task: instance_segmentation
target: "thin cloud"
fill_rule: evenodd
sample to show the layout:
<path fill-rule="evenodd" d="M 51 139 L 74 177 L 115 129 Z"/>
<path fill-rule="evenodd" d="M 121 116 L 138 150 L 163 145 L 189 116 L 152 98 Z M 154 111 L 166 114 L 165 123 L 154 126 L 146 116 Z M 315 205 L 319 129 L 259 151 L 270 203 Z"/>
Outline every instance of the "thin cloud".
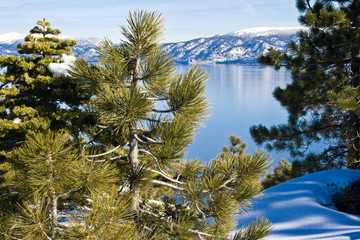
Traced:
<path fill-rule="evenodd" d="M 256 11 L 254 7 L 250 4 L 244 0 L 240 0 L 240 3 L 243 4 L 247 11 L 254 15 L 256 15 Z"/>
<path fill-rule="evenodd" d="M 36 3 L 48 3 L 53 2 L 58 4 L 71 3 L 71 0 L 15 0 L 17 1 L 11 0 L 1 0 L 0 3 L 0 7 L 18 7 L 26 5 L 30 5 Z"/>

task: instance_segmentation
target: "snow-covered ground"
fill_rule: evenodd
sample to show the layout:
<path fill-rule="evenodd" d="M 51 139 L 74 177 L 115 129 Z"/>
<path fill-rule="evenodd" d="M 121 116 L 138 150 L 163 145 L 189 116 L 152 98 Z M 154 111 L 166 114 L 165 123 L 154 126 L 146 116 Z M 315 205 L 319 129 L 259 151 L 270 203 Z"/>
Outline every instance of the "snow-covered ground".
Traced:
<path fill-rule="evenodd" d="M 251 222 L 255 220 L 256 216 L 265 216 L 272 222 L 273 230 L 271 234 L 265 240 L 301 240 L 305 239 L 338 240 L 351 240 L 360 239 L 360 215 L 352 215 L 337 211 L 332 201 L 332 196 L 341 189 L 360 179 L 360 171 L 354 170 L 331 170 L 310 174 L 290 181 L 268 189 L 263 194 L 254 204 L 253 209 L 247 216 L 238 216 L 238 228 Z"/>

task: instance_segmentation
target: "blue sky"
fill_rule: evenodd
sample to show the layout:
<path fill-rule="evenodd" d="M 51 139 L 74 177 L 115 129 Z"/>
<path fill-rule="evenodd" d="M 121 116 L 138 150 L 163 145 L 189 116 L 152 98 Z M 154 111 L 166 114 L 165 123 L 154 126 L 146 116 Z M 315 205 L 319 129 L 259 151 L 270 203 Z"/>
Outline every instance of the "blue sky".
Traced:
<path fill-rule="evenodd" d="M 51 24 L 53 28 L 58 28 L 62 31 L 62 35 L 78 37 L 87 37 L 91 36 L 101 38 L 108 37 L 117 43 L 121 38 L 119 25 L 126 25 L 126 18 L 129 12 L 137 9 L 154 10 L 160 11 L 165 19 L 165 42 L 175 42 L 227 33 L 245 28 L 260 27 L 294 27 L 299 26 L 297 19 L 299 15 L 295 6 L 295 0 L 169 0 L 45 0 L 0 0 L 0 33 L 17 32 L 25 35 L 35 25 L 36 21 L 45 17 Z"/>

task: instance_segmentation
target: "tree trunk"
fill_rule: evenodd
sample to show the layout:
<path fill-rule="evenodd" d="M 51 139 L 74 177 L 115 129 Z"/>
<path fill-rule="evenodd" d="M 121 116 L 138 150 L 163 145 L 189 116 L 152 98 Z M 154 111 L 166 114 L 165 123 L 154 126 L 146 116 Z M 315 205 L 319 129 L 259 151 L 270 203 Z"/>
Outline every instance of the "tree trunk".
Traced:
<path fill-rule="evenodd" d="M 51 215 L 52 221 L 51 238 L 54 239 L 55 239 L 56 235 L 56 230 L 58 222 L 58 213 L 57 215 L 58 200 L 57 198 L 55 189 L 53 185 L 54 175 L 53 162 L 53 158 L 52 160 L 53 153 L 49 150 L 47 154 L 48 161 L 49 165 L 50 177 L 49 182 L 50 180 L 50 190 L 51 200 L 50 198 L 51 204 Z"/>
<path fill-rule="evenodd" d="M 134 123 L 129 123 L 129 130 L 130 134 L 129 138 L 130 142 L 130 149 L 129 158 L 130 162 L 132 165 L 132 170 L 135 175 L 136 175 L 139 170 L 139 161 L 138 157 L 139 151 L 138 141 L 135 137 L 136 133 L 136 122 Z M 136 183 L 135 186 L 132 186 L 133 195 L 132 198 L 132 209 L 135 213 L 134 218 L 135 223 L 137 224 L 139 223 L 140 213 L 140 190 Z M 132 86 L 134 87 L 137 85 L 139 68 L 140 64 L 140 56 L 138 56 L 135 61 L 134 72 L 133 70 L 132 81 Z"/>
<path fill-rule="evenodd" d="M 359 117 L 355 112 L 351 112 L 350 121 L 352 125 L 352 129 L 353 133 L 351 134 L 352 139 L 350 141 L 351 147 L 350 145 L 349 154 L 350 159 L 350 164 L 349 168 L 353 168 L 357 169 L 359 165 L 360 157 L 360 121 Z M 352 87 L 356 88 L 360 88 L 360 53 L 358 49 L 359 48 L 354 47 L 351 53 L 352 62 L 351 65 L 351 77 L 352 75 L 351 83 Z M 358 104 L 360 100 L 359 98 L 358 98 L 357 99 Z"/>
<path fill-rule="evenodd" d="M 138 154 L 139 154 L 138 142 L 136 138 L 135 137 L 136 132 L 136 128 L 130 124 L 129 126 L 130 134 L 130 148 L 129 159 L 132 166 L 132 172 L 137 173 L 139 166 Z M 138 187 L 135 187 L 133 190 L 132 204 L 132 208 L 135 213 L 136 213 L 135 220 L 137 223 L 139 215 L 140 211 L 139 212 L 140 195 L 140 191 Z"/>

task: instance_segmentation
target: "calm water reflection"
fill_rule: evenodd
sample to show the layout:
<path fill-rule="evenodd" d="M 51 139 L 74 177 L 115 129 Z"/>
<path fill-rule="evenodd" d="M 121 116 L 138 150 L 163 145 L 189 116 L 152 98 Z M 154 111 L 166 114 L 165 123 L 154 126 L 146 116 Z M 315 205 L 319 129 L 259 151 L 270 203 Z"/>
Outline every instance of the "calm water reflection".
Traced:
<path fill-rule="evenodd" d="M 290 73 L 284 70 L 276 71 L 269 68 L 262 68 L 259 66 L 237 65 L 208 65 L 203 67 L 210 76 L 207 86 L 207 96 L 212 105 L 212 115 L 205 122 L 205 126 L 201 128 L 196 136 L 193 144 L 188 149 L 187 158 L 199 157 L 202 161 L 209 161 L 221 152 L 222 146 L 228 144 L 228 135 L 233 134 L 239 136 L 248 143 L 248 153 L 252 153 L 259 148 L 251 139 L 249 131 L 250 126 L 257 124 L 262 124 L 266 126 L 270 126 L 275 124 L 286 123 L 287 119 L 287 113 L 273 97 L 272 93 L 275 87 L 279 86 L 283 87 L 290 82 L 291 77 Z M 270 152 L 273 157 L 274 162 L 278 162 L 282 157 L 289 158 L 286 152 L 282 153 Z M 184 71 L 187 66 L 183 65 L 177 65 L 179 71 Z"/>

